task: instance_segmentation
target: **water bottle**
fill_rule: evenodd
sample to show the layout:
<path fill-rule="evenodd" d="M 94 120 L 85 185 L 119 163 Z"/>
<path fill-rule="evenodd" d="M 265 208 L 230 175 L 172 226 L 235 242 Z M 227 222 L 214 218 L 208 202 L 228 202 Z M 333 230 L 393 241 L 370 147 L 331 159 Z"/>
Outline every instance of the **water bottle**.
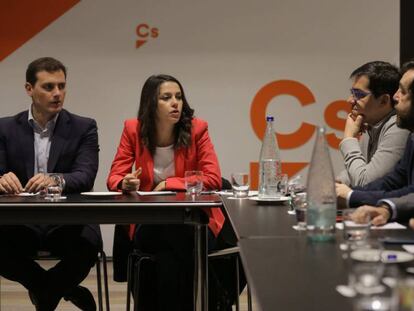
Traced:
<path fill-rule="evenodd" d="M 279 177 L 281 173 L 281 165 L 280 154 L 275 133 L 273 129 L 273 123 L 274 119 L 271 115 L 266 117 L 267 124 L 266 129 L 261 148 L 259 162 L 259 185 L 258 196 L 260 199 L 273 198 L 280 196 L 278 188 Z"/>
<path fill-rule="evenodd" d="M 336 197 L 334 175 L 327 142 L 325 136 L 325 128 L 319 127 L 317 132 L 317 136 L 313 151 L 311 162 L 308 174 L 307 187 L 307 230 L 308 238 L 313 241 L 327 241 L 334 240 L 336 219 Z"/>

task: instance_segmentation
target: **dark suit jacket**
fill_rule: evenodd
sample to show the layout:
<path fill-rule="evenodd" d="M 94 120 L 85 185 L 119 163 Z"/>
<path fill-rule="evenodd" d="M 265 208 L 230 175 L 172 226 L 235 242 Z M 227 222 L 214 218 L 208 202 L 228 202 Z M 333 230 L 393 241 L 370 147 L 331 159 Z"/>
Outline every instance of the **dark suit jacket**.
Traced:
<path fill-rule="evenodd" d="M 89 118 L 81 117 L 62 109 L 56 122 L 52 138 L 48 163 L 48 172 L 62 173 L 66 182 L 64 192 L 67 193 L 77 193 L 91 190 L 97 173 L 99 160 L 98 157 L 99 148 L 98 143 L 97 126 L 95 120 Z M 34 174 L 34 135 L 32 127 L 28 124 L 28 111 L 24 111 L 14 116 L 0 119 L 0 176 L 8 172 L 13 172 L 19 179 L 23 187 Z M 93 225 L 89 226 L 97 235 L 100 240 L 100 233 L 99 226 Z"/>
<path fill-rule="evenodd" d="M 412 217 L 414 217 L 414 193 L 410 193 L 410 194 L 401 197 L 395 198 L 389 198 L 388 200 L 393 202 L 396 208 L 397 213 L 396 218 L 395 220 L 401 222 L 407 221 Z"/>
<path fill-rule="evenodd" d="M 408 138 L 405 150 L 402 158 L 397 164 L 392 172 L 362 187 L 355 188 L 350 197 L 349 203 L 351 207 L 356 207 L 364 204 L 375 205 L 377 204 L 378 200 L 386 198 L 397 198 L 408 194 L 414 192 L 414 137 L 412 133 Z"/>

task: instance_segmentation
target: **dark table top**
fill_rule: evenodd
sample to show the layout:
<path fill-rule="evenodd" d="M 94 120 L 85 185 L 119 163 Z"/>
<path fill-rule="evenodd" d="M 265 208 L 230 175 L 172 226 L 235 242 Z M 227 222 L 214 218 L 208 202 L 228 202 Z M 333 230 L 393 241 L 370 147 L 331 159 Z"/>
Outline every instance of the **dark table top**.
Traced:
<path fill-rule="evenodd" d="M 347 254 L 339 248 L 343 240 L 343 230 L 336 230 L 336 241 L 326 243 L 312 243 L 307 240 L 306 231 L 296 231 L 292 227 L 296 222 L 296 216 L 287 214 L 289 207 L 285 204 L 269 204 L 263 205 L 247 199 L 239 200 L 223 198 L 224 207 L 238 238 L 243 265 L 251 288 L 255 293 L 262 310 L 302 310 L 352 310 L 352 300 L 344 297 L 336 291 L 336 285 L 348 284 L 348 274 L 349 262 L 343 257 Z M 414 232 L 409 229 L 397 229 L 395 230 L 371 230 L 370 237 L 375 239 L 385 237 L 394 237 L 414 240 Z M 414 261 L 398 265 L 401 271 L 405 271 L 405 267 L 414 265 Z M 384 248 L 402 250 L 401 245 L 388 245 Z"/>
<path fill-rule="evenodd" d="M 314 244 L 307 241 L 306 237 L 270 237 L 272 238 L 243 239 L 239 241 L 243 263 L 252 289 L 257 297 L 262 310 L 285 310 L 294 311 L 313 310 L 317 311 L 324 310 L 352 310 L 351 301 L 337 293 L 335 287 L 340 284 L 347 284 L 347 272 L 344 260 L 337 244 L 333 243 L 324 243 Z"/>
<path fill-rule="evenodd" d="M 7 224 L 50 223 L 59 224 L 77 224 L 88 223 L 111 224 L 145 223 L 160 224 L 208 224 L 208 219 L 202 208 L 220 207 L 223 203 L 218 195 L 187 196 L 184 192 L 172 195 L 146 196 L 130 195 L 108 196 L 86 196 L 78 194 L 69 194 L 66 199 L 52 202 L 38 196 L 21 197 L 17 196 L 0 196 L 0 224 Z"/>
<path fill-rule="evenodd" d="M 232 199 L 223 197 L 223 203 L 227 214 L 238 239 L 253 237 L 289 236 L 296 237 L 304 234 L 302 232 L 296 231 L 291 227 L 296 224 L 296 220 L 295 215 L 290 215 L 287 213 L 289 209 L 285 202 L 281 202 L 260 204 L 250 199 Z"/>

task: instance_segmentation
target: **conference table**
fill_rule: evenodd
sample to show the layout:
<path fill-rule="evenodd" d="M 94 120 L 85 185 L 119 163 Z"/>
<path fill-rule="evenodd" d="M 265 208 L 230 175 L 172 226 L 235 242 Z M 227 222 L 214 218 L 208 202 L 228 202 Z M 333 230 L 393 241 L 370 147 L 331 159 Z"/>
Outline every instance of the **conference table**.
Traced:
<path fill-rule="evenodd" d="M 194 277 L 195 285 L 194 292 L 195 310 L 208 310 L 207 247 L 207 230 L 208 218 L 204 210 L 208 208 L 219 208 L 223 206 L 237 237 L 244 269 L 249 283 L 262 310 L 352 310 L 352 300 L 341 296 L 335 289 L 336 285 L 347 284 L 348 270 L 343 257 L 343 252 L 339 247 L 342 240 L 342 232 L 337 230 L 335 243 L 311 243 L 307 240 L 306 232 L 293 230 L 292 226 L 296 223 L 295 215 L 288 215 L 289 206 L 282 202 L 263 205 L 247 199 L 234 199 L 214 194 L 191 196 L 184 193 L 178 193 L 171 195 L 141 196 L 135 194 L 111 196 L 86 196 L 78 194 L 67 195 L 67 199 L 51 202 L 37 196 L 0 196 L 0 224 L 45 224 L 49 223 L 60 224 L 128 224 L 132 223 L 149 224 L 185 224 L 194 226 L 195 242 L 195 272 Z M 405 237 L 414 240 L 414 231 L 406 230 L 372 230 L 372 236 L 379 238 L 385 236 Z"/>
<path fill-rule="evenodd" d="M 66 199 L 59 200 L 51 202 L 39 196 L 18 196 L 0 195 L 0 225 L 36 224 L 128 224 L 132 223 L 147 224 L 184 224 L 194 226 L 195 246 L 195 256 L 194 293 L 195 311 L 208 311 L 207 248 L 207 230 L 208 218 L 203 209 L 210 208 L 219 208 L 223 205 L 220 196 L 214 194 L 195 196 L 187 195 L 183 192 L 170 195 L 142 196 L 135 194 L 124 195 L 104 196 L 73 194 L 68 194 Z"/>
<path fill-rule="evenodd" d="M 224 207 L 233 227 L 238 240 L 242 262 L 249 284 L 256 298 L 261 310 L 285 310 L 294 311 L 313 310 L 317 311 L 332 310 L 352 310 L 352 299 L 344 297 L 335 290 L 337 285 L 348 284 L 349 262 L 343 257 L 347 254 L 339 247 L 343 241 L 343 230 L 336 230 L 336 239 L 332 242 L 313 243 L 307 240 L 306 231 L 297 231 L 291 227 L 296 224 L 296 216 L 288 214 L 289 207 L 286 203 L 280 202 L 262 205 L 248 199 L 235 200 L 227 197 L 223 197 Z M 370 236 L 374 238 L 393 237 L 409 239 L 414 241 L 414 232 L 409 229 L 396 229 L 394 230 L 371 230 Z M 400 270 L 405 272 L 405 268 L 414 265 L 414 261 L 398 264 Z M 402 250 L 400 245 L 388 246 L 386 248 Z"/>

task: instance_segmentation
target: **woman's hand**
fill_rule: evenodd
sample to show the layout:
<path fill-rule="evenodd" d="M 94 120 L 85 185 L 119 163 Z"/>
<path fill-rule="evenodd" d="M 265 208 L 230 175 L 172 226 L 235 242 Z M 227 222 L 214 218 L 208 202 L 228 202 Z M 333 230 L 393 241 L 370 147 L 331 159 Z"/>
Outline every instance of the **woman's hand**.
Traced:
<path fill-rule="evenodd" d="M 166 189 L 166 181 L 164 181 L 166 180 L 162 181 L 152 190 L 155 191 L 162 191 Z"/>
<path fill-rule="evenodd" d="M 123 178 L 121 187 L 123 191 L 130 192 L 139 190 L 140 184 L 140 180 L 138 177 L 141 175 L 142 169 L 140 166 L 137 170 L 129 174 L 128 174 Z"/>

